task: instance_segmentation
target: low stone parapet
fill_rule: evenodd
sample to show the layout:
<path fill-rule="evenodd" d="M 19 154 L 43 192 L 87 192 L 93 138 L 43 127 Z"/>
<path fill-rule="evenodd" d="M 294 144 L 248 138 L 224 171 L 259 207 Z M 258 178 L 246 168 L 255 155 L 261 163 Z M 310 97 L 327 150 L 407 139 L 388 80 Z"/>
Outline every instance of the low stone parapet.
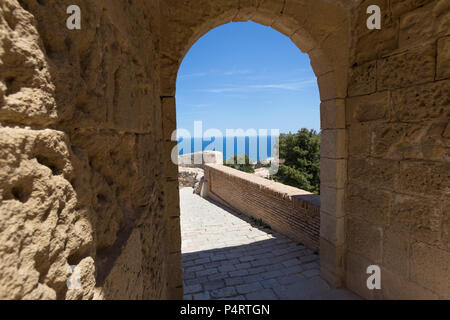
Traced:
<path fill-rule="evenodd" d="M 246 173 L 222 165 L 206 164 L 204 168 L 205 172 L 205 196 L 210 198 L 246 215 L 262 221 L 276 231 L 317 251 L 319 250 L 320 230 L 320 196 L 309 192 Z"/>
<path fill-rule="evenodd" d="M 202 151 L 204 152 L 193 153 L 181 155 L 178 156 L 178 165 L 181 167 L 198 168 L 202 168 L 206 164 L 223 164 L 223 153 L 216 151 Z"/>

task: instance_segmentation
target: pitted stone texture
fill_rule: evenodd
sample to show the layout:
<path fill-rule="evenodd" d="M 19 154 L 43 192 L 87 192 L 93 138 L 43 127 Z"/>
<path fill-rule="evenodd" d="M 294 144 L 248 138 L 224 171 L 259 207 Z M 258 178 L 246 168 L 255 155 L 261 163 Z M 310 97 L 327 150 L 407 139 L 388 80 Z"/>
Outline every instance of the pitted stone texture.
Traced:
<path fill-rule="evenodd" d="M 1 298 L 81 299 L 102 298 L 112 299 L 177 297 L 172 293 L 182 284 L 167 281 L 169 272 L 164 266 L 177 264 L 167 251 L 167 242 L 176 236 L 166 234 L 166 224 L 161 162 L 162 138 L 159 87 L 159 1 L 109 2 L 78 1 L 82 14 L 82 31 L 69 30 L 64 26 L 70 1 L 48 2 L 5 0 L 0 3 L 0 115 L 2 160 L 0 190 L 1 224 L 4 229 L 0 265 L 1 278 L 0 293 Z M 68 265 L 79 265 L 83 290 L 67 290 Z M 9 129 L 7 125 L 17 125 L 24 129 Z M 50 125 L 53 130 L 39 130 Z M 26 124 L 38 130 L 27 129 Z"/>
<path fill-rule="evenodd" d="M 436 119 L 441 118 L 448 119 L 450 116 L 450 80 L 443 80 L 419 86 L 415 86 L 403 89 L 394 90 L 392 94 L 392 119 L 403 122 L 421 122 L 424 120 Z"/>
<path fill-rule="evenodd" d="M 377 88 L 377 66 L 376 62 L 370 62 L 352 68 L 349 81 L 348 96 L 354 96 L 370 94 L 375 92 Z"/>
<path fill-rule="evenodd" d="M 30 125 L 48 125 L 56 121 L 57 113 L 54 96 L 56 88 L 52 82 L 48 64 L 46 60 L 39 33 L 36 28 L 36 20 L 33 15 L 26 11 L 15 1 L 5 0 L 0 5 L 0 122 L 25 124 Z"/>
<path fill-rule="evenodd" d="M 193 194 L 191 188 L 185 188 L 180 191 L 181 209 L 185 299 L 203 300 L 216 299 L 228 299 L 237 300 L 246 299 L 255 300 L 298 299 L 358 299 L 358 297 L 346 290 L 334 290 L 320 276 L 319 256 L 304 246 L 294 242 L 276 232 L 258 226 L 249 218 Z"/>
<path fill-rule="evenodd" d="M 82 203 L 70 182 L 78 171 L 72 166 L 76 161 L 65 134 L 61 132 L 50 130 L 32 130 L 1 128 L 0 133 L 0 168 L 0 234 L 2 238 L 0 242 L 0 260 L 2 264 L 0 271 L 0 296 L 4 299 L 12 298 L 41 299 L 70 298 L 71 294 L 67 290 L 66 283 L 69 265 L 81 265 L 84 276 L 91 280 L 84 283 L 83 289 L 79 294 L 79 298 L 92 298 L 95 281 L 92 281 L 95 269 L 92 263 L 92 258 L 88 261 L 84 259 L 95 255 L 93 232 L 94 226 L 88 213 L 80 208 Z"/>
<path fill-rule="evenodd" d="M 409 51 L 387 57 L 379 61 L 377 65 L 377 74 L 378 82 L 377 86 L 378 90 L 382 90 L 405 87 L 418 84 L 434 81 L 436 64 L 435 58 L 436 54 L 435 47 L 431 45 L 427 45 L 421 47 L 412 49 Z"/>
<path fill-rule="evenodd" d="M 358 38 L 356 45 L 355 51 L 355 55 L 354 59 L 356 63 L 361 64 L 366 62 L 375 60 L 392 51 L 398 49 L 398 22 L 387 25 L 386 23 L 382 23 L 383 27 L 375 32 L 370 32 L 363 36 Z M 373 4 L 373 1 L 370 2 Z M 367 14 L 365 17 L 367 18 Z"/>
<path fill-rule="evenodd" d="M 407 13 L 400 17 L 399 43 L 400 47 L 410 47 L 419 45 L 424 43 L 436 41 L 435 39 L 449 34 L 450 24 L 450 4 L 445 0 L 440 0 L 438 1 L 433 1 L 427 5 L 418 8 Z M 425 5 L 427 1 L 415 1 L 418 2 L 424 2 Z"/>
<path fill-rule="evenodd" d="M 346 112 L 346 123 L 348 130 L 348 183 L 346 187 L 346 211 L 348 215 L 346 234 L 346 285 L 365 298 L 374 299 L 448 299 L 448 287 L 439 283 L 448 283 L 447 271 L 449 246 L 448 202 L 449 184 L 449 131 L 450 101 L 447 69 L 448 61 L 447 47 L 450 19 L 449 2 L 444 0 L 389 0 L 363 3 L 356 11 L 357 16 L 362 20 L 366 4 L 378 4 L 382 7 L 389 3 L 389 9 L 383 13 L 382 30 L 366 31 L 362 23 L 355 27 L 353 48 L 351 60 L 353 64 L 350 74 L 349 95 L 354 97 L 347 99 Z M 370 264 L 379 264 L 382 270 L 382 291 L 369 293 L 365 285 L 366 279 L 360 275 Z M 375 69 L 376 80 L 370 77 L 369 66 Z M 433 259 L 434 266 L 427 265 Z"/>

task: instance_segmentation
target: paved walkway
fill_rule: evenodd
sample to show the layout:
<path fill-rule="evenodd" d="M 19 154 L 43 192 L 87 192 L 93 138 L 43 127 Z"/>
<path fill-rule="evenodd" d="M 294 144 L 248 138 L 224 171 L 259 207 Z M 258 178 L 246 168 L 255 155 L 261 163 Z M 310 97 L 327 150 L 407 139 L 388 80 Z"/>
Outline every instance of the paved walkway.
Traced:
<path fill-rule="evenodd" d="M 261 300 L 290 299 L 356 299 L 359 298 L 346 290 L 332 289 L 320 276 L 319 256 L 311 250 L 263 226 L 249 218 L 193 194 L 192 188 L 185 188 L 180 191 L 181 207 L 182 251 L 185 299 L 206 300 L 210 299 Z"/>

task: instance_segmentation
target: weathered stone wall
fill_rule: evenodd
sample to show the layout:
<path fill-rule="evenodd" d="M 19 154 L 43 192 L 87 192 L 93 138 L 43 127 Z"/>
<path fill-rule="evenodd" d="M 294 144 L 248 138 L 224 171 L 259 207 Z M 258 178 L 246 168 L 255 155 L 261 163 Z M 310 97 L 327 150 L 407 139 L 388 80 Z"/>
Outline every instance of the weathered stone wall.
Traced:
<path fill-rule="evenodd" d="M 1 0 L 0 5 L 0 299 L 16 299 L 169 298 L 182 296 L 181 272 L 168 272 L 180 269 L 177 238 L 172 239 L 170 233 L 177 235 L 179 231 L 166 228 L 169 218 L 165 213 L 168 201 L 164 190 L 163 175 L 161 102 L 159 92 L 159 1 L 76 1 L 82 12 L 82 30 L 67 30 L 66 25 L 66 8 L 74 1 Z M 69 265 L 79 266 L 82 290 L 68 290 L 66 283 Z"/>
<path fill-rule="evenodd" d="M 320 225 L 320 197 L 303 190 L 292 187 L 224 166 L 207 164 L 205 168 L 205 174 L 206 196 L 229 207 L 256 219 L 260 219 L 273 229 L 296 241 L 304 244 L 313 250 L 319 251 Z"/>
<path fill-rule="evenodd" d="M 356 10 L 353 31 L 353 53 L 351 65 L 346 113 L 346 127 L 348 131 L 348 179 L 345 209 L 348 216 L 346 232 L 347 260 L 346 265 L 346 285 L 365 298 L 450 298 L 450 216 L 449 212 L 450 178 L 450 18 L 450 1 L 381 0 L 377 1 L 366 1 Z M 368 31 L 363 22 L 366 16 L 365 10 L 368 4 L 379 4 L 384 14 L 381 31 Z M 382 269 L 382 291 L 369 291 L 366 286 L 366 267 L 373 264 L 380 265 Z"/>
<path fill-rule="evenodd" d="M 449 63 L 450 10 L 448 0 L 384 0 L 362 1 L 336 0 L 163 0 L 118 0 L 76 0 L 82 11 L 82 31 L 66 29 L 66 9 L 73 1 L 1 0 L 0 5 L 0 298 L 170 298 L 182 296 L 178 179 L 178 168 L 171 161 L 171 152 L 176 143 L 169 140 L 176 125 L 175 88 L 179 65 L 192 44 L 212 28 L 231 21 L 254 21 L 274 28 L 289 37 L 304 52 L 308 53 L 317 78 L 322 102 L 321 219 L 320 244 L 322 275 L 333 284 L 346 286 L 367 298 L 449 298 L 448 276 L 450 267 L 449 172 Z M 367 265 L 377 264 L 382 267 L 382 290 L 369 292 L 365 287 Z M 369 31 L 366 27 L 366 7 L 372 4 L 380 4 L 383 14 L 382 30 Z M 80 266 L 83 290 L 67 290 L 66 283 L 68 265 Z"/>

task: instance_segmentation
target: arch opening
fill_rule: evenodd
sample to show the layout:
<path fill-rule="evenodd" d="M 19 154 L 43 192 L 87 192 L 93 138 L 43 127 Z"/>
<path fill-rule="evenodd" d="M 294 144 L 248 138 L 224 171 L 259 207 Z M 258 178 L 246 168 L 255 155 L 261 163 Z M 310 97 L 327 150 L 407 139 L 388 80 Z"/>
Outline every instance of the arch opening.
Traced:
<path fill-rule="evenodd" d="M 311 59 L 311 65 L 317 78 L 319 88 L 321 104 L 321 125 L 322 133 L 321 158 L 320 163 L 323 170 L 320 177 L 321 185 L 320 230 L 320 238 L 319 242 L 321 267 L 321 274 L 332 286 L 339 287 L 344 285 L 343 261 L 344 257 L 344 229 L 343 192 L 346 176 L 345 119 L 345 91 L 346 81 L 336 81 L 337 78 L 345 79 L 347 64 L 341 60 L 329 59 L 329 51 L 338 56 L 343 56 L 347 53 L 341 53 L 343 46 L 338 46 L 337 39 L 343 34 L 339 33 L 344 27 L 345 23 L 341 21 L 339 25 L 318 41 L 303 27 L 298 24 L 296 20 L 289 18 L 286 14 L 281 20 L 277 14 L 263 14 L 259 12 L 250 19 L 243 18 L 239 19 L 234 16 L 230 18 L 199 23 L 195 33 L 186 38 L 182 45 L 178 44 L 179 50 L 179 56 L 171 57 L 168 65 L 162 65 L 163 71 L 161 100 L 163 110 L 170 107 L 173 117 L 169 120 L 171 124 L 171 129 L 175 130 L 176 122 L 176 110 L 175 97 L 176 81 L 179 68 L 186 54 L 195 42 L 208 31 L 219 25 L 234 21 L 250 20 L 273 28 L 291 39 L 294 44 Z M 176 142 L 167 140 L 168 149 L 174 147 Z M 171 172 L 178 172 L 175 166 Z M 329 42 L 334 42 L 335 47 Z"/>

